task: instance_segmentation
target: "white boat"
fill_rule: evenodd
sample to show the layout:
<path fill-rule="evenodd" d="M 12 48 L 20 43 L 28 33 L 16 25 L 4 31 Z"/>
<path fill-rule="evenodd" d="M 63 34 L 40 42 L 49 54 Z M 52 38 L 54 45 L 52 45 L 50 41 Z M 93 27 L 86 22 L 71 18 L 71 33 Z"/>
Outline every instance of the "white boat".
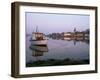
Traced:
<path fill-rule="evenodd" d="M 32 40 L 31 43 L 33 45 L 47 45 L 47 40 Z"/>
<path fill-rule="evenodd" d="M 37 28 L 35 33 L 34 31 L 32 34 L 31 41 L 30 39 L 31 43 L 31 44 L 36 45 L 47 45 L 47 39 L 46 39 L 44 34 L 40 32 L 37 31 Z"/>

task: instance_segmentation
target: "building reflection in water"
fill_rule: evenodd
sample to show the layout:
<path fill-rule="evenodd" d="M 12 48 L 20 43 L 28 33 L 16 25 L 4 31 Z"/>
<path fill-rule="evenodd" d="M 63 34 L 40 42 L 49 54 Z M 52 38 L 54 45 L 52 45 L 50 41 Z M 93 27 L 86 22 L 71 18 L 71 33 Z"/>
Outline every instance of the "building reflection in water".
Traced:
<path fill-rule="evenodd" d="M 88 44 L 89 44 L 89 32 L 90 34 L 89 29 L 84 30 L 86 31 L 81 31 L 81 32 L 76 30 L 76 28 L 74 28 L 73 32 L 68 32 L 56 33 L 52 33 L 47 35 L 47 37 L 51 38 L 55 40 L 60 40 L 73 41 L 75 46 L 77 41 L 78 43 L 79 41 L 84 42 Z"/>
<path fill-rule="evenodd" d="M 83 42 L 87 44 L 89 44 L 89 37 L 73 37 L 75 38 L 69 37 L 63 37 L 62 40 L 71 41 L 73 41 L 73 43 L 75 46 L 77 42 Z"/>
<path fill-rule="evenodd" d="M 48 52 L 48 46 L 47 45 L 43 46 L 32 45 L 32 43 L 29 48 L 32 50 L 32 55 L 35 59 L 36 58 L 37 61 L 41 59 L 40 57 L 43 56 L 44 53 L 47 52 Z"/>
<path fill-rule="evenodd" d="M 73 44 L 76 45 L 78 41 L 79 42 L 83 42 L 87 44 L 89 44 L 89 37 L 59 37 L 61 38 L 55 37 L 56 38 L 52 37 L 54 38 L 50 37 L 51 38 L 55 40 L 60 40 L 69 41 L 73 41 Z"/>

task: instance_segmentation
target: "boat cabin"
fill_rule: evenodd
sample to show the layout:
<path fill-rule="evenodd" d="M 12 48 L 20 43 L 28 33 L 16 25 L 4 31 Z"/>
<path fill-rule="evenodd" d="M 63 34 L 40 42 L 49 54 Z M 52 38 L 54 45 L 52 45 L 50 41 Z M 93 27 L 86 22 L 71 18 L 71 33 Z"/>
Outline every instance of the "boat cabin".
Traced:
<path fill-rule="evenodd" d="M 43 33 L 35 32 L 37 33 L 33 33 L 35 37 L 36 40 L 43 40 L 43 35 L 44 37 Z"/>

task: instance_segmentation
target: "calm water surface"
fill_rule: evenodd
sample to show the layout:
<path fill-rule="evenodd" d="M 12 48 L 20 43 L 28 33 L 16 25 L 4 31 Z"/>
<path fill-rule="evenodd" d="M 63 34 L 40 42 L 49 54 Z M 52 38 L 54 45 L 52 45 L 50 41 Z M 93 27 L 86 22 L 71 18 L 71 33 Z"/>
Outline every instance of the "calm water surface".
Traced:
<path fill-rule="evenodd" d="M 32 62 L 36 61 L 41 60 L 56 59 L 61 60 L 69 58 L 70 59 L 78 60 L 82 60 L 86 59 L 89 60 L 89 42 L 87 41 L 73 41 L 61 40 L 57 40 L 49 38 L 48 41 L 48 42 L 47 46 L 37 46 L 37 47 L 32 45 L 30 40 L 31 36 L 27 36 L 26 39 L 26 63 L 31 62 Z M 40 50 L 37 50 L 38 49 Z"/>

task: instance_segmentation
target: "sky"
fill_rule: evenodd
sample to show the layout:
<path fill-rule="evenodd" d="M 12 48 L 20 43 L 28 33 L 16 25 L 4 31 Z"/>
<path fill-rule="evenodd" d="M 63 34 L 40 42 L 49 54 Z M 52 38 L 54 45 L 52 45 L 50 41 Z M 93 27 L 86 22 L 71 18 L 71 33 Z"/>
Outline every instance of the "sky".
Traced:
<path fill-rule="evenodd" d="M 43 33 L 46 34 L 54 33 L 69 32 L 73 32 L 73 31 L 75 27 L 77 31 L 83 31 L 87 29 L 89 29 L 90 21 L 90 17 L 89 15 L 85 15 L 79 14 L 81 15 L 77 14 L 62 14 L 56 13 L 58 14 L 52 13 L 53 14 L 49 13 L 38 13 L 30 12 L 26 12 L 25 15 L 25 19 L 26 33 L 29 34 L 30 34 L 34 31 L 36 31 L 36 26 L 38 26 L 38 31 Z"/>

